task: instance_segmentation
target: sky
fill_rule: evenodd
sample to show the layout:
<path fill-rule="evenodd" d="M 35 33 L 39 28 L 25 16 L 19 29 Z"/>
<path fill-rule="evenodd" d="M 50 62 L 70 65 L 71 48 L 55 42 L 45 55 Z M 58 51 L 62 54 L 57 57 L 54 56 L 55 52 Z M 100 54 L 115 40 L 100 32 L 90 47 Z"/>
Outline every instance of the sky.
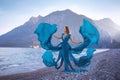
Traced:
<path fill-rule="evenodd" d="M 113 20 L 116 24 L 120 25 L 120 0 L 0 0 L 0 35 L 4 34 L 9 31 L 21 25 L 22 25 L 32 17 L 36 17 L 40 15 L 43 16 L 45 16 L 54 11 L 61 10 L 69 9 L 75 12 L 75 13 L 84 15 L 94 20 L 97 20 L 105 18 L 109 18 Z"/>

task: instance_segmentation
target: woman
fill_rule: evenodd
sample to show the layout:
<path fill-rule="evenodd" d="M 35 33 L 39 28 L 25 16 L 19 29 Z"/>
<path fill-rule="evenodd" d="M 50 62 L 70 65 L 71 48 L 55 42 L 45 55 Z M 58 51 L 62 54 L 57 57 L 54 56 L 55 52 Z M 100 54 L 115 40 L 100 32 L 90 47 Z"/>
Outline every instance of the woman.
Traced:
<path fill-rule="evenodd" d="M 64 61 L 64 65 L 65 71 L 69 71 L 69 69 L 70 71 L 69 66 L 73 71 L 74 69 L 71 64 L 70 62 L 71 58 L 73 62 L 74 62 L 75 66 L 82 67 L 87 67 L 90 63 L 92 61 L 90 61 L 92 57 L 95 50 L 93 47 L 93 46 L 98 44 L 99 38 L 100 36 L 98 31 L 96 27 L 90 22 L 86 19 L 83 19 L 83 23 L 80 27 L 79 32 L 82 36 L 83 38 L 83 42 L 77 42 L 71 37 L 69 29 L 66 25 L 64 28 L 64 32 L 61 37 L 55 36 L 55 35 L 53 36 L 59 39 L 62 39 L 62 42 L 56 46 L 52 45 L 51 41 L 52 37 L 52 36 L 57 30 L 57 25 L 55 24 L 44 23 L 40 23 L 35 31 L 36 35 L 37 33 L 38 39 L 40 42 L 41 47 L 46 50 L 43 55 L 42 57 L 43 61 L 44 64 L 49 67 L 55 66 L 56 69 L 59 69 L 62 65 Z M 76 59 L 72 54 L 80 54 L 86 47 L 87 49 L 86 53 L 87 55 L 80 57 Z M 81 44 L 76 47 L 72 48 L 71 47 L 68 42 L 68 40 L 71 40 L 71 42 L 79 44 L 80 43 Z M 59 55 L 56 61 L 53 57 L 53 51 L 59 51 Z M 57 64 L 60 59 L 61 59 L 59 67 Z"/>
<path fill-rule="evenodd" d="M 74 70 L 70 62 L 70 58 L 69 60 L 71 53 L 71 47 L 68 42 L 69 38 L 71 41 L 71 42 L 79 44 L 80 43 L 82 42 L 80 41 L 81 42 L 77 42 L 71 37 L 70 32 L 68 26 L 65 26 L 64 28 L 64 32 L 61 37 L 60 35 L 59 37 L 54 35 L 54 37 L 58 39 L 62 39 L 62 41 L 61 45 L 62 49 L 60 50 L 58 58 L 56 62 L 57 64 L 58 62 L 61 58 L 60 66 L 55 68 L 59 69 L 62 65 L 63 63 L 64 61 L 64 65 L 65 71 L 68 71 L 69 70 L 69 66 L 72 70 Z"/>

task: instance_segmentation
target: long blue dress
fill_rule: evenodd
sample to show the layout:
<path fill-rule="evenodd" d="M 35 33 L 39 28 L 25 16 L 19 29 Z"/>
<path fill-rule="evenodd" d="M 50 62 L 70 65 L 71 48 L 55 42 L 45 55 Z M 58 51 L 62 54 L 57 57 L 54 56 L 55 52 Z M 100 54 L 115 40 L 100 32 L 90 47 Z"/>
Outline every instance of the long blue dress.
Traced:
<path fill-rule="evenodd" d="M 56 67 L 58 70 L 62 65 L 64 61 L 64 65 L 65 71 L 68 71 L 69 70 L 69 66 L 73 71 L 74 69 L 71 64 L 70 61 L 71 49 L 72 49 L 68 42 L 70 38 L 70 36 L 72 35 L 68 34 L 64 37 L 64 33 L 63 32 L 62 37 L 61 50 L 59 51 L 59 55 L 57 61 L 56 61 L 57 63 L 60 59 L 61 57 L 61 62 L 59 67 Z"/>
<path fill-rule="evenodd" d="M 52 24 L 46 23 L 40 23 L 35 31 L 35 32 L 38 36 L 38 40 L 40 41 L 41 47 L 45 49 L 47 51 L 45 52 L 44 53 L 42 57 L 43 61 L 43 62 L 46 66 L 50 67 L 55 66 L 56 69 L 59 69 L 62 65 L 64 62 L 64 67 L 65 71 L 71 70 L 68 68 L 70 67 L 73 71 L 74 69 L 71 64 L 70 62 L 73 61 L 76 66 L 81 67 L 87 67 L 90 63 L 90 61 L 92 57 L 95 50 L 93 47 L 94 47 L 94 45 L 98 44 L 99 38 L 99 33 L 96 27 L 90 22 L 86 19 L 83 19 L 83 24 L 84 25 L 80 26 L 80 30 L 79 31 L 82 36 L 84 40 L 83 43 L 79 44 L 77 47 L 73 48 L 72 49 L 69 43 L 68 44 L 68 40 L 69 40 L 71 35 L 69 34 L 67 34 L 64 38 L 63 35 L 65 34 L 62 34 L 62 42 L 57 45 L 58 46 L 53 46 L 51 42 L 52 35 L 57 31 L 56 24 L 50 25 Z M 73 55 L 74 54 L 79 54 L 86 48 L 87 48 L 86 55 L 87 56 L 83 56 L 76 59 Z M 53 52 L 55 51 L 59 51 L 58 57 L 56 61 L 54 57 L 53 56 Z M 58 62 L 60 59 L 60 63 L 58 67 Z"/>

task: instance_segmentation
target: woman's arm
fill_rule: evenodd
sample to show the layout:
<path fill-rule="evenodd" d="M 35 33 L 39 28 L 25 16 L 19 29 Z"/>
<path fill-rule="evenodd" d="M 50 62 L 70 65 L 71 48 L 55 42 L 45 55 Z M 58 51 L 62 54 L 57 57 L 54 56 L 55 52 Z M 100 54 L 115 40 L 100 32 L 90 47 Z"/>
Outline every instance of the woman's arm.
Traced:
<path fill-rule="evenodd" d="M 58 39 L 63 39 L 61 38 L 63 37 L 59 36 L 54 35 L 54 37 Z"/>
<path fill-rule="evenodd" d="M 78 44 L 82 43 L 80 42 L 82 41 L 79 42 L 75 41 L 71 36 L 70 38 L 71 42 Z"/>

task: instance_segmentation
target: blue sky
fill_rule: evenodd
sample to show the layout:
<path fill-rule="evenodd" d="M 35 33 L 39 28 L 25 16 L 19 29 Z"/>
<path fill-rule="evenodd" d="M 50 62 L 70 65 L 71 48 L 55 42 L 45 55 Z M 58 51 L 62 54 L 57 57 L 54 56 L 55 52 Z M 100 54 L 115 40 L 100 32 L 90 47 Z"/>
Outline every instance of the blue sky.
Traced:
<path fill-rule="evenodd" d="M 18 26 L 24 24 L 27 20 L 28 22 L 29 18 L 33 16 L 36 17 L 39 15 L 44 16 L 54 11 L 59 10 L 71 9 L 73 11 L 79 14 L 82 14 L 90 18 L 97 20 L 104 18 L 111 18 L 116 24 L 120 25 L 120 0 L 0 0 L 0 35 L 1 35 L 9 31 Z"/>

